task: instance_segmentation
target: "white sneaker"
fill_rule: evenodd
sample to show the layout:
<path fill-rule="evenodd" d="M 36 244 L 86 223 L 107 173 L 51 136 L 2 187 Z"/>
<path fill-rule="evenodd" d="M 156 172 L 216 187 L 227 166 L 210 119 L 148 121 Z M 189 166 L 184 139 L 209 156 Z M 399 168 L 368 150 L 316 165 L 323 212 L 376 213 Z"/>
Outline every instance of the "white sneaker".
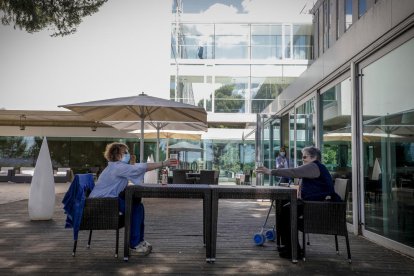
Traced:
<path fill-rule="evenodd" d="M 145 246 L 149 248 L 151 252 L 152 250 L 152 245 L 148 242 L 144 240 L 145 241 L 143 241 L 140 243 L 144 245 L 142 246 Z"/>
<path fill-rule="evenodd" d="M 132 249 L 134 251 L 140 255 L 145 255 L 143 256 L 150 254 L 151 252 L 151 248 L 148 247 L 144 245 L 144 242 L 141 242 L 137 247 Z"/>

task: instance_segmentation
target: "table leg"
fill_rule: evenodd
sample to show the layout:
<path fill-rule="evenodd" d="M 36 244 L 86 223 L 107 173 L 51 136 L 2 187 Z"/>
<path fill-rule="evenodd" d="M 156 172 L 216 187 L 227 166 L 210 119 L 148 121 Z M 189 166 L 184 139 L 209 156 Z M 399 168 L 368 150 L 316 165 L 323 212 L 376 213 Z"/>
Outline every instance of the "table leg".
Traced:
<path fill-rule="evenodd" d="M 128 261 L 129 257 L 129 253 L 130 233 L 131 216 L 132 202 L 132 193 L 128 191 L 128 188 L 125 194 L 125 222 L 124 241 L 124 261 Z"/>
<path fill-rule="evenodd" d="M 211 217 L 210 222 L 211 220 L 210 231 L 210 235 L 211 243 L 210 241 L 211 246 L 210 251 L 210 258 L 206 260 L 207 262 L 211 263 L 215 262 L 216 252 L 217 231 L 218 211 L 218 194 L 213 191 L 211 197 L 211 206 L 210 211 L 211 209 Z"/>
<path fill-rule="evenodd" d="M 205 235 L 204 240 L 205 238 L 206 254 L 206 262 L 212 262 L 211 253 L 211 216 L 212 218 L 211 211 L 211 192 L 209 192 L 209 193 L 205 195 L 203 200 L 204 210 L 203 217 L 204 215 L 204 229 Z"/>
<path fill-rule="evenodd" d="M 291 196 L 290 212 L 291 230 L 291 244 L 292 256 L 292 260 L 293 264 L 298 262 L 297 257 L 298 251 L 297 253 L 298 241 L 297 220 L 297 201 L 296 194 Z"/>

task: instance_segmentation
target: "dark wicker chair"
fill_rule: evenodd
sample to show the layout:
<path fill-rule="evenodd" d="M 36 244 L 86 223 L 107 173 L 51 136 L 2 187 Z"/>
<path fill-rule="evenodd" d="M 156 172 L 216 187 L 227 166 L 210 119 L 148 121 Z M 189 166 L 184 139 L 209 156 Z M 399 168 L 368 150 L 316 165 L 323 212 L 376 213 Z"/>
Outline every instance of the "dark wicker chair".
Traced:
<path fill-rule="evenodd" d="M 93 230 L 116 230 L 116 238 L 115 257 L 118 258 L 119 236 L 119 229 L 124 227 L 124 215 L 120 215 L 119 210 L 118 202 L 118 198 L 87 198 L 85 202 L 82 218 L 79 230 L 90 230 L 89 236 L 88 243 L 87 247 L 90 248 L 92 233 Z M 73 254 L 71 255 L 75 256 L 77 244 L 77 240 L 74 241 Z"/>
<path fill-rule="evenodd" d="M 305 235 L 306 233 L 334 235 L 337 254 L 339 254 L 337 236 L 340 235 L 345 237 L 348 257 L 348 262 L 351 263 L 351 258 L 348 234 L 346 223 L 346 207 L 349 188 L 349 179 L 335 178 L 335 191 L 344 200 L 341 202 L 336 202 L 324 201 L 320 202 L 316 201 L 303 201 L 303 207 L 304 211 L 302 220 L 301 218 L 298 225 L 299 230 L 303 232 L 303 260 L 305 261 L 306 254 Z"/>
<path fill-rule="evenodd" d="M 220 171 L 210 170 L 201 170 L 200 173 L 200 179 L 199 183 L 201 184 L 205 184 L 216 185 L 218 184 L 219 172 Z"/>
<path fill-rule="evenodd" d="M 173 184 L 187 184 L 187 178 L 186 173 L 189 173 L 190 171 L 191 170 L 181 169 L 177 169 L 173 170 Z"/>

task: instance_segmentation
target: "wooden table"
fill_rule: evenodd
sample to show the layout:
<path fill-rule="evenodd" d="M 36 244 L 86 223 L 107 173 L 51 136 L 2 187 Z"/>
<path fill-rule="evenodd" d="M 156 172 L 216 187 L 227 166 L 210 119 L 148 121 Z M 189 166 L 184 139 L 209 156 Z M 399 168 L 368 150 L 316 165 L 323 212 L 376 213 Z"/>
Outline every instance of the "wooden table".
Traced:
<path fill-rule="evenodd" d="M 185 184 L 171 184 L 167 185 L 153 184 L 142 184 L 140 185 L 131 185 L 127 187 L 125 195 L 126 206 L 125 209 L 125 227 L 124 250 L 124 261 L 128 261 L 129 257 L 130 228 L 131 220 L 131 213 L 133 198 L 144 198 L 148 197 L 157 198 L 203 198 L 203 239 L 206 249 L 206 261 L 210 263 L 211 255 L 211 189 L 209 185 Z"/>
<path fill-rule="evenodd" d="M 212 199 L 211 208 L 212 208 L 211 215 L 211 249 L 210 262 L 215 262 L 216 252 L 217 231 L 218 207 L 219 199 L 267 199 L 279 201 L 284 200 L 289 200 L 291 204 L 290 212 L 291 228 L 292 263 L 297 263 L 297 246 L 298 242 L 297 221 L 297 193 L 296 189 L 285 187 L 276 186 L 268 187 L 235 186 L 233 185 L 210 185 L 212 192 L 211 201 Z"/>

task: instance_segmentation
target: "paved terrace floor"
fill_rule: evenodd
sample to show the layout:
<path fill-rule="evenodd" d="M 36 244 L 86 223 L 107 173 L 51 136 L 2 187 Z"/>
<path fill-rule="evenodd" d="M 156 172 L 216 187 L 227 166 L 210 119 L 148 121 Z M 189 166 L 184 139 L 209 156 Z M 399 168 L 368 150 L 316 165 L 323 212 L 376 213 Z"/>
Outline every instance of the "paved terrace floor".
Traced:
<path fill-rule="evenodd" d="M 153 244 L 153 253 L 145 257 L 133 254 L 127 263 L 122 260 L 123 230 L 120 236 L 120 255 L 118 259 L 114 258 L 115 231 L 94 231 L 91 249 L 86 249 L 87 231 L 80 232 L 76 258 L 71 256 L 73 242 L 71 230 L 63 228 L 65 217 L 61 207 L 62 191 L 66 191 L 67 185 L 60 185 L 56 189 L 57 193 L 55 214 L 52 221 L 29 221 L 27 209 L 28 199 L 12 197 L 13 190 L 28 195 L 28 184 L 10 184 L 0 183 L 1 198 L 0 211 L 0 275 L 181 275 L 367 275 L 414 275 L 414 260 L 375 244 L 361 237 L 349 236 L 353 263 L 347 263 L 344 239 L 339 237 L 340 255 L 335 254 L 334 237 L 311 235 L 311 244 L 308 248 L 307 261 L 293 264 L 288 260 L 279 258 L 273 242 L 266 242 L 264 246 L 255 246 L 252 241 L 252 236 L 261 229 L 269 206 L 269 202 L 237 200 L 220 200 L 216 263 L 212 264 L 205 263 L 205 249 L 202 243 L 202 200 L 182 199 L 145 199 L 146 217 L 146 239 Z"/>

